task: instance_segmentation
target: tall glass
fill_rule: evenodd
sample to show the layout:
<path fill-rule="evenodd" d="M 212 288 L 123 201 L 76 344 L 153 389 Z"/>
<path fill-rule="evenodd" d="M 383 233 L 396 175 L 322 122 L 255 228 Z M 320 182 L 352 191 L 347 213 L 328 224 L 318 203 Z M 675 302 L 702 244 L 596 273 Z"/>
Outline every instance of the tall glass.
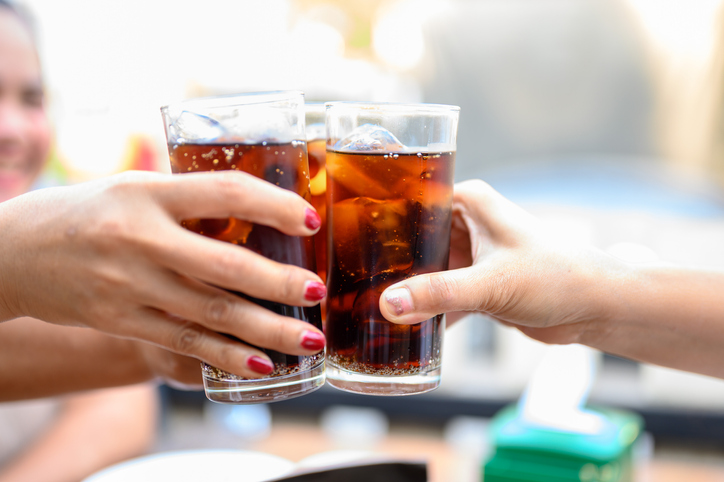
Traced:
<path fill-rule="evenodd" d="M 309 174 L 305 132 L 304 99 L 302 92 L 264 92 L 194 99 L 161 108 L 164 120 L 172 171 L 177 174 L 190 172 L 224 170 L 241 170 L 297 193 L 310 201 Z M 292 356 L 269 350 L 264 350 L 274 363 L 276 369 L 268 377 L 260 379 L 245 379 L 202 362 L 202 371 L 206 395 L 211 401 L 231 403 L 251 403 L 277 401 L 303 395 L 319 388 L 324 382 L 324 353 L 311 356 Z M 193 219 L 182 221 L 185 227 L 200 234 L 242 246 L 274 260 L 312 270 L 316 270 L 313 238 L 287 236 L 272 228 L 234 218 L 224 219 Z M 297 307 L 251 298 L 241 293 L 236 293 L 276 313 L 305 321 L 321 329 L 320 307 Z"/>
<path fill-rule="evenodd" d="M 418 325 L 398 325 L 385 321 L 379 310 L 379 296 L 389 285 L 415 275 L 447 269 L 450 239 L 453 176 L 459 108 L 455 106 L 420 104 L 383 104 L 336 102 L 327 104 L 327 206 L 328 240 L 326 331 L 327 341 L 327 380 L 330 385 L 346 391 L 378 395 L 409 395 L 431 390 L 439 386 L 441 370 L 441 348 L 444 326 L 443 315 L 438 315 Z"/>

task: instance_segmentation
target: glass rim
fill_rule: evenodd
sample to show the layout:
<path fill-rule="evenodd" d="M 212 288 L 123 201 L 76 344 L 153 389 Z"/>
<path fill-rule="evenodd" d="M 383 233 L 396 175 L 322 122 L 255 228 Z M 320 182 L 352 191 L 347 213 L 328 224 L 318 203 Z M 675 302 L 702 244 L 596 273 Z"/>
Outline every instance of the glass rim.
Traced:
<path fill-rule="evenodd" d="M 404 113 L 429 113 L 433 114 L 456 113 L 460 111 L 460 107 L 455 105 L 431 103 L 408 103 L 386 102 L 362 101 L 333 101 L 325 103 L 325 110 L 328 111 L 332 108 L 336 107 L 340 107 L 366 111 L 390 111 Z"/>
<path fill-rule="evenodd" d="M 304 104 L 306 112 L 315 113 L 324 113 L 326 110 L 326 104 L 330 102 L 326 101 L 307 101 L 306 98 Z"/>
<path fill-rule="evenodd" d="M 275 91 L 261 91 L 238 93 L 216 95 L 191 98 L 182 100 L 165 105 L 160 108 L 162 113 L 167 113 L 170 109 L 177 108 L 190 108 L 194 107 L 207 109 L 220 108 L 227 108 L 240 106 L 265 104 L 297 98 L 304 100 L 304 93 L 300 90 L 277 90 Z"/>

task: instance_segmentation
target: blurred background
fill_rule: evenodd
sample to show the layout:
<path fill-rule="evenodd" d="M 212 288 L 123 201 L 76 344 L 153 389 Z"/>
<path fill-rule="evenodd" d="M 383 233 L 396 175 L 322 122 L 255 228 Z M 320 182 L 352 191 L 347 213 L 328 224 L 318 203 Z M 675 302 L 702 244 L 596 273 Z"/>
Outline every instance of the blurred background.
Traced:
<path fill-rule="evenodd" d="M 159 0 L 153 1 L 25 0 L 36 19 L 56 132 L 55 158 L 43 181 L 47 184 L 74 182 L 130 169 L 169 170 L 159 107 L 186 97 L 257 90 L 302 89 L 310 100 L 362 100 L 447 103 L 461 106 L 456 179 L 480 177 L 560 231 L 632 261 L 658 259 L 724 269 L 724 0 L 279 0 Z M 439 390 L 412 400 L 366 398 L 323 389 L 311 396 L 246 411 L 208 407 L 202 395 L 165 390 L 168 413 L 158 450 L 204 446 L 244 446 L 284 452 L 268 440 L 275 421 L 323 426 L 331 440 L 359 440 L 357 447 L 370 447 L 396 427 L 446 442 L 451 451 L 477 457 L 486 449 L 479 436 L 489 416 L 519 397 L 547 348 L 486 320 L 467 319 L 446 333 L 443 384 Z M 710 465 L 724 465 L 724 382 L 599 354 L 590 402 L 634 410 L 643 416 L 657 456 L 673 458 L 686 454 Z"/>

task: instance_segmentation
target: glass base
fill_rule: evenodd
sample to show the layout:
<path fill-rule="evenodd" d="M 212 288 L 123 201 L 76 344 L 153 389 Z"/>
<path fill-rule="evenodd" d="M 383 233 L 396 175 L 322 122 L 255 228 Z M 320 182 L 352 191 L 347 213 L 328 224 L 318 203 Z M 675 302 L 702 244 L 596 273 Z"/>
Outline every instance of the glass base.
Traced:
<path fill-rule="evenodd" d="M 413 395 L 428 392 L 435 389 L 439 386 L 441 377 L 441 369 L 438 367 L 427 372 L 412 375 L 396 376 L 387 376 L 373 375 L 349 371 L 334 365 L 327 360 L 326 371 L 327 383 L 337 389 L 353 393 L 380 396 L 396 396 Z"/>
<path fill-rule="evenodd" d="M 211 402 L 241 404 L 266 403 L 290 399 L 310 393 L 320 388 L 325 382 L 325 364 L 323 360 L 308 370 L 287 375 L 264 379 L 236 380 L 228 379 L 224 380 L 208 377 L 205 373 L 203 379 L 206 396 Z"/>

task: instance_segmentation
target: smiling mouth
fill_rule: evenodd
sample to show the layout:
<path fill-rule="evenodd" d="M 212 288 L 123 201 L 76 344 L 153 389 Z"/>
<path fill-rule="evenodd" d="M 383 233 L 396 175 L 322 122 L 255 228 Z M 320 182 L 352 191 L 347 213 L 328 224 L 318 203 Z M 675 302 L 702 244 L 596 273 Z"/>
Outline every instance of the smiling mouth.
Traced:
<path fill-rule="evenodd" d="M 19 177 L 25 175 L 26 170 L 20 165 L 6 165 L 0 164 L 0 177 Z"/>

